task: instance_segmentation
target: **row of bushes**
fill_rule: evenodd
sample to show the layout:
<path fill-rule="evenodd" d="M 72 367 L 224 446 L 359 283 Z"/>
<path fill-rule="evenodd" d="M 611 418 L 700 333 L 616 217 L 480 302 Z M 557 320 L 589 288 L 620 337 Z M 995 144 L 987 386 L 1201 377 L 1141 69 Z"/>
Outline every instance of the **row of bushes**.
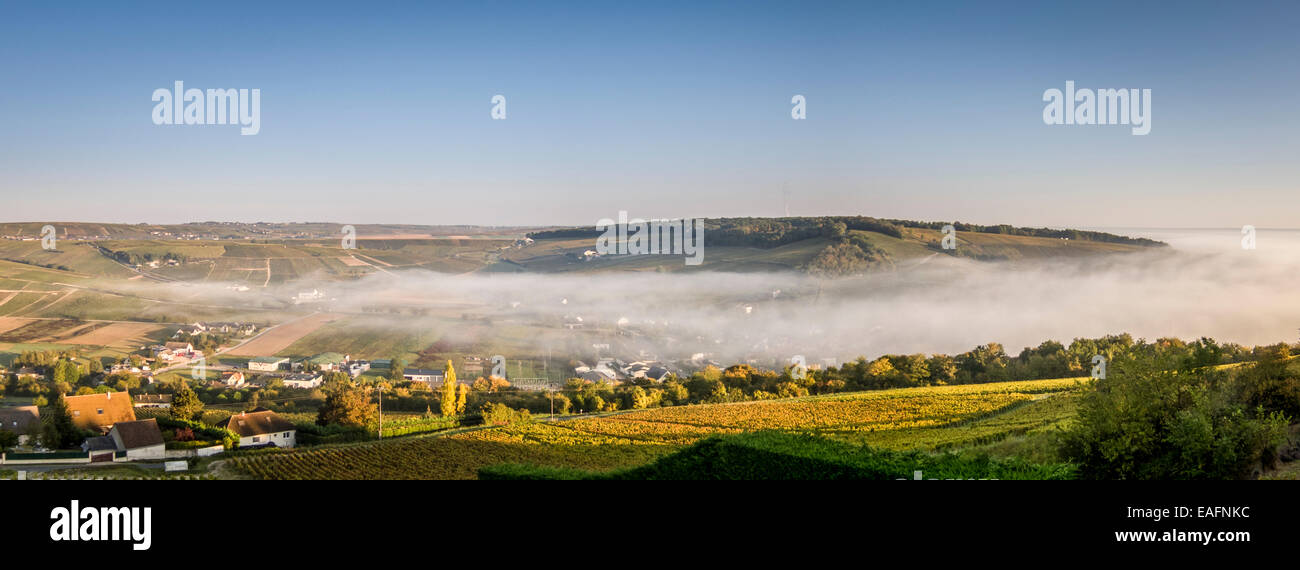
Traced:
<path fill-rule="evenodd" d="M 460 426 L 462 422 L 459 417 L 434 416 L 434 417 L 407 418 L 390 422 L 386 421 L 383 427 L 383 436 L 388 437 L 393 437 L 440 431 Z"/>
<path fill-rule="evenodd" d="M 188 429 L 193 431 L 197 441 L 206 445 L 195 445 L 195 447 L 205 447 L 219 443 L 228 450 L 236 446 L 239 441 L 240 437 L 232 431 L 227 429 L 208 425 L 197 421 L 187 420 L 163 416 L 154 418 L 161 429 Z M 173 442 L 174 445 L 183 443 L 187 444 L 191 442 Z"/>

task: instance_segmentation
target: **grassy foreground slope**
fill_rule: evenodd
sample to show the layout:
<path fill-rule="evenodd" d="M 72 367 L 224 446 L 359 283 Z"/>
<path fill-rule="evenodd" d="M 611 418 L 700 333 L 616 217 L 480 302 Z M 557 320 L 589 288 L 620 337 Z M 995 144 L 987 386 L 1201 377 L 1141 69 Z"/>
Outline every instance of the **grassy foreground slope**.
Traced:
<path fill-rule="evenodd" d="M 481 468 L 501 464 L 520 464 L 601 472 L 643 466 L 711 436 L 762 431 L 814 435 L 856 448 L 864 444 L 896 450 L 930 450 L 992 442 L 1005 437 L 1048 429 L 1070 418 L 1069 397 L 1081 385 L 1076 378 L 1022 382 L 902 389 L 768 401 L 676 407 L 477 429 L 440 437 L 420 437 L 310 449 L 262 452 L 235 457 L 229 465 L 242 476 L 266 479 L 474 479 Z"/>
<path fill-rule="evenodd" d="M 711 437 L 647 465 L 606 473 L 522 464 L 505 464 L 486 467 L 480 470 L 480 478 L 498 480 L 830 480 L 838 479 L 867 480 L 911 479 L 919 477 L 926 479 L 1031 479 L 1035 480 L 1068 479 L 1072 477 L 1073 466 L 1066 464 L 1041 465 L 1018 459 L 1000 459 L 983 456 L 972 457 L 955 454 L 928 454 L 918 451 L 900 452 L 853 445 L 813 435 L 776 432 L 760 432 L 739 435 Z"/>

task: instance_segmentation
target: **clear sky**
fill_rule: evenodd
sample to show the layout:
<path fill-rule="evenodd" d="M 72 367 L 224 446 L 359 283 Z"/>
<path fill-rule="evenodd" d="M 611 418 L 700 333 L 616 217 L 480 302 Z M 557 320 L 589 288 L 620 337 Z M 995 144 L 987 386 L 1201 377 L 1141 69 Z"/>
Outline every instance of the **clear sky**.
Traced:
<path fill-rule="evenodd" d="M 912 2 L 471 2 L 459 3 L 319 2 L 121 3 L 6 2 L 0 22 L 0 221 L 179 222 L 202 220 L 515 225 L 590 224 L 623 210 L 642 217 L 853 214 L 933 220 L 1091 227 L 1300 227 L 1300 4 L 1208 2 Z M 1044 89 L 1063 88 L 1067 79 L 1081 87 L 1152 89 L 1152 133 L 1134 137 L 1122 126 L 1048 126 L 1042 120 Z M 242 137 L 236 126 L 158 126 L 151 121 L 152 93 L 179 80 L 194 88 L 260 88 L 261 132 Z M 797 93 L 807 97 L 807 120 L 792 120 L 790 99 Z M 507 97 L 507 120 L 491 120 L 491 97 Z"/>

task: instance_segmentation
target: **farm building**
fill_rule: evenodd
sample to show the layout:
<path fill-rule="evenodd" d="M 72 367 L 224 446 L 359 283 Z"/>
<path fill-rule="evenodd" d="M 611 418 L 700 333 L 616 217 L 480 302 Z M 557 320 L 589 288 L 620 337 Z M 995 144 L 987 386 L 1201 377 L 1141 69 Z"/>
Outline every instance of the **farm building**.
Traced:
<path fill-rule="evenodd" d="M 14 432 L 19 435 L 19 444 L 24 445 L 30 440 L 32 436 L 38 433 L 41 427 L 39 410 L 37 406 L 21 406 L 15 407 L 0 408 L 0 430 Z"/>
<path fill-rule="evenodd" d="M 359 360 L 355 361 L 349 361 L 346 365 L 344 369 L 351 376 L 354 378 L 369 370 L 371 366 L 370 362 L 363 360 Z"/>
<path fill-rule="evenodd" d="M 305 388 L 307 389 L 319 387 L 323 381 L 323 375 L 316 373 L 301 373 L 297 374 L 290 374 L 282 377 L 283 386 L 293 388 Z"/>
<path fill-rule="evenodd" d="M 296 429 L 293 424 L 271 411 L 264 408 L 259 408 L 251 412 L 242 412 L 218 423 L 218 427 L 228 429 L 241 437 L 237 445 L 241 448 L 262 447 L 269 446 L 291 448 L 296 446 Z"/>
<path fill-rule="evenodd" d="M 310 291 L 300 291 L 293 299 L 293 304 L 313 303 L 322 301 L 325 297 L 324 293 L 314 289 Z"/>
<path fill-rule="evenodd" d="M 290 359 L 283 357 L 257 357 L 250 360 L 248 364 L 248 370 L 272 372 L 288 366 Z"/>
<path fill-rule="evenodd" d="M 66 396 L 65 401 L 73 422 L 78 428 L 93 430 L 102 433 L 107 433 L 112 426 L 118 422 L 135 421 L 136 418 L 129 394 L 121 392 L 109 392 L 98 394 L 92 394 L 77 396 Z"/>
<path fill-rule="evenodd" d="M 306 360 L 306 363 L 316 366 L 322 371 L 335 371 L 340 370 L 349 359 L 348 355 L 331 352 L 316 355 Z"/>
<path fill-rule="evenodd" d="M 417 369 L 408 368 L 403 371 L 403 378 L 412 382 L 420 382 L 427 383 L 431 385 L 441 383 L 444 377 L 443 371 L 439 370 Z"/>

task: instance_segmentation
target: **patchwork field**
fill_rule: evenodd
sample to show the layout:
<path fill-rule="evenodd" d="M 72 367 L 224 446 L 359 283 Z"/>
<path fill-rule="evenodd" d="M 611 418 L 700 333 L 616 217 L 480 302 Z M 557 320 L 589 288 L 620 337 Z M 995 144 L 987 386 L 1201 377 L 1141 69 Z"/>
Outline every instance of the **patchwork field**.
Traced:
<path fill-rule="evenodd" d="M 708 436 L 768 430 L 821 435 L 849 442 L 903 450 L 930 450 L 981 444 L 1049 429 L 1068 421 L 1073 416 L 1073 392 L 1080 385 L 1078 379 L 1036 381 L 907 389 L 783 400 L 665 408 L 471 430 L 440 437 L 418 437 L 324 448 L 265 453 L 237 457 L 230 462 L 238 476 L 269 479 L 476 479 L 479 468 L 506 462 L 602 471 L 642 465 Z"/>
<path fill-rule="evenodd" d="M 77 330 L 87 327 L 90 323 L 67 319 L 24 319 L 20 325 L 0 334 L 0 342 L 9 343 L 52 342 L 63 337 L 65 333 L 73 333 Z"/>
<path fill-rule="evenodd" d="M 170 328 L 162 325 L 143 323 L 99 323 L 105 325 L 91 330 L 83 329 L 76 335 L 61 341 L 70 344 L 108 347 L 126 349 L 133 349 L 151 343 L 157 342 L 168 334 L 160 334 Z"/>
<path fill-rule="evenodd" d="M 166 337 L 168 326 L 148 323 L 89 321 L 70 319 L 0 317 L 0 343 L 31 344 L 55 344 L 113 348 L 125 350 L 134 350 L 145 344 L 157 342 Z"/>
<path fill-rule="evenodd" d="M 276 353 L 282 356 L 309 356 L 326 352 L 335 352 L 363 359 L 388 358 L 399 355 L 406 357 L 409 361 L 438 338 L 439 322 L 433 319 L 414 319 L 402 322 L 400 326 L 389 320 L 362 317 L 335 320 L 316 329 Z"/>
<path fill-rule="evenodd" d="M 3 334 L 14 329 L 20 328 L 30 322 L 30 319 L 10 317 L 0 317 L 0 334 Z"/>
<path fill-rule="evenodd" d="M 316 330 L 327 323 L 337 320 L 340 316 L 323 313 L 311 315 L 280 326 L 261 335 L 227 353 L 231 356 L 262 356 L 278 354 L 300 339 Z"/>

